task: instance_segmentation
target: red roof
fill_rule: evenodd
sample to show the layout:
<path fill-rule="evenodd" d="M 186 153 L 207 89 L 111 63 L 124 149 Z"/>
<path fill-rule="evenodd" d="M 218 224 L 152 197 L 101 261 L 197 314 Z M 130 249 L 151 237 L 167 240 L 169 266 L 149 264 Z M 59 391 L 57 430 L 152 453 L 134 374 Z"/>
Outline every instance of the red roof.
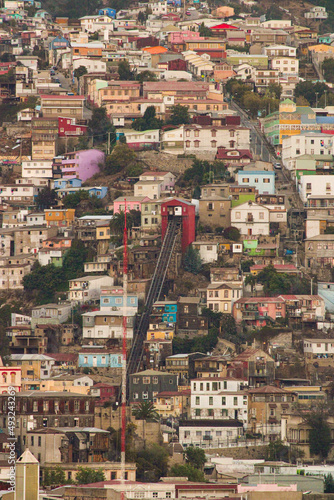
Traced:
<path fill-rule="evenodd" d="M 210 28 L 212 30 L 217 30 L 232 29 L 239 30 L 239 28 L 228 24 L 227 23 L 224 23 L 217 25 Z"/>
<path fill-rule="evenodd" d="M 47 355 L 52 358 L 56 360 L 54 361 L 67 362 L 76 362 L 78 358 L 78 354 L 72 353 L 48 353 Z"/>

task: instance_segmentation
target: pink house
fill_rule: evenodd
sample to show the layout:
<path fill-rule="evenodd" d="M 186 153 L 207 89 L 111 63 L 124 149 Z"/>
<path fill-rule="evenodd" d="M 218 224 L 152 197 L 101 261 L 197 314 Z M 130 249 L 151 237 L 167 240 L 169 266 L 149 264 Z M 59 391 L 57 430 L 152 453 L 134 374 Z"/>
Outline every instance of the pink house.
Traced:
<path fill-rule="evenodd" d="M 286 305 L 285 300 L 281 297 L 251 297 L 249 298 L 242 298 L 237 300 L 233 305 L 233 316 L 236 322 L 239 323 L 243 320 L 247 326 L 264 327 L 267 323 L 267 317 L 275 321 L 279 318 L 285 318 L 286 314 Z"/>
<path fill-rule="evenodd" d="M 113 203 L 113 208 L 114 214 L 125 211 L 125 199 L 126 201 L 126 211 L 129 212 L 132 210 L 141 211 L 141 207 L 142 203 L 150 200 L 150 198 L 145 196 L 133 196 L 123 197 L 124 196 L 117 198 Z"/>
<path fill-rule="evenodd" d="M 100 165 L 103 165 L 105 159 L 105 155 L 102 151 L 95 149 L 90 149 L 86 150 L 76 151 L 63 154 L 61 169 L 63 178 L 72 178 L 74 177 L 80 179 L 84 182 L 95 174 L 100 173 Z"/>

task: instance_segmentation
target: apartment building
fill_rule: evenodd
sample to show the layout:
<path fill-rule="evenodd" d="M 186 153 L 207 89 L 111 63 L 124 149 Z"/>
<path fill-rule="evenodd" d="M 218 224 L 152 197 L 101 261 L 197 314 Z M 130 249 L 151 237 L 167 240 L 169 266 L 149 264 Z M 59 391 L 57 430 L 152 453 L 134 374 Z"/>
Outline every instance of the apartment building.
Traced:
<path fill-rule="evenodd" d="M 114 339 L 119 342 L 121 341 L 123 333 L 123 314 L 122 310 L 114 311 L 107 311 L 101 310 L 99 311 L 94 311 L 83 314 L 83 338 L 87 340 L 89 339 L 93 339 L 97 342 L 101 342 L 105 343 L 107 339 Z M 135 320 L 135 313 L 132 309 L 127 312 L 127 324 L 126 331 L 127 339 L 132 340 L 133 336 L 133 331 Z"/>
<path fill-rule="evenodd" d="M 22 178 L 26 179 L 33 178 L 39 178 L 52 179 L 53 175 L 52 168 L 52 160 L 41 159 L 43 160 L 28 160 L 22 161 Z"/>
<path fill-rule="evenodd" d="M 114 285 L 114 279 L 111 277 L 106 275 L 104 276 L 85 276 L 80 278 L 69 280 L 69 288 L 68 297 L 71 302 L 85 303 L 86 302 L 99 300 L 101 288 L 106 287 L 110 287 Z"/>
<path fill-rule="evenodd" d="M 242 297 L 243 293 L 243 287 L 242 282 L 238 283 L 228 282 L 223 283 L 212 283 L 207 287 L 206 298 L 206 304 L 209 309 L 215 312 L 226 314 L 232 314 L 233 306 L 235 301 Z"/>
<path fill-rule="evenodd" d="M 231 379 L 220 377 L 209 378 L 205 377 L 191 380 L 191 417 L 194 419 L 210 419 L 214 420 L 221 419 L 234 419 L 243 422 L 244 426 L 247 427 L 248 417 L 248 396 L 246 391 L 247 385 L 244 380 Z"/>
<path fill-rule="evenodd" d="M 79 96 L 75 95 L 71 96 L 67 95 L 49 95 L 41 94 L 41 110 L 44 117 L 53 117 L 55 118 L 59 116 L 73 118 L 83 119 L 83 110 L 85 98 L 84 96 Z M 57 121 L 57 131 L 58 129 L 58 119 Z"/>
<path fill-rule="evenodd" d="M 243 321 L 247 326 L 254 327 L 252 326 L 259 327 L 267 325 L 267 319 L 275 321 L 280 318 L 285 318 L 286 314 L 286 307 L 285 300 L 281 297 L 252 297 L 248 298 L 241 298 L 236 301 L 233 306 L 233 315 L 237 323 L 241 323 Z"/>
<path fill-rule="evenodd" d="M 320 195 L 332 196 L 334 193 L 334 175 L 304 175 L 300 177 L 299 186 L 299 193 L 302 200 L 306 205 L 309 196 L 322 196 Z"/>

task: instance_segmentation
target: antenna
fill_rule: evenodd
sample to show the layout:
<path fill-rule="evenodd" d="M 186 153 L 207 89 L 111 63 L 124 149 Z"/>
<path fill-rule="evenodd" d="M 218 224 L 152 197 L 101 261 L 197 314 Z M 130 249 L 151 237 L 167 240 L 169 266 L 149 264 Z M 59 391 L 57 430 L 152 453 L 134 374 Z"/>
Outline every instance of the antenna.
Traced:
<path fill-rule="evenodd" d="M 125 458 L 126 442 L 126 399 L 127 389 L 126 385 L 127 371 L 127 298 L 128 276 L 127 232 L 127 202 L 125 198 L 125 212 L 123 240 L 124 244 L 123 261 L 123 331 L 122 354 L 122 389 L 121 412 L 121 480 L 122 484 L 121 499 L 124 500 L 125 496 L 125 464 L 126 456 Z"/>

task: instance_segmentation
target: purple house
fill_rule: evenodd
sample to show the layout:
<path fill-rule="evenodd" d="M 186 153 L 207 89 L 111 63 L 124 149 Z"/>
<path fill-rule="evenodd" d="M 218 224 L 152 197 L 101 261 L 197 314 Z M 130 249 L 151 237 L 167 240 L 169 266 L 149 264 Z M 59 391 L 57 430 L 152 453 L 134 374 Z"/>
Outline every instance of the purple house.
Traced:
<path fill-rule="evenodd" d="M 104 163 L 105 155 L 104 153 L 95 149 L 86 150 L 76 151 L 64 154 L 63 157 L 61 169 L 63 178 L 71 177 L 75 177 L 80 179 L 84 182 L 95 174 L 100 172 L 99 164 Z"/>

